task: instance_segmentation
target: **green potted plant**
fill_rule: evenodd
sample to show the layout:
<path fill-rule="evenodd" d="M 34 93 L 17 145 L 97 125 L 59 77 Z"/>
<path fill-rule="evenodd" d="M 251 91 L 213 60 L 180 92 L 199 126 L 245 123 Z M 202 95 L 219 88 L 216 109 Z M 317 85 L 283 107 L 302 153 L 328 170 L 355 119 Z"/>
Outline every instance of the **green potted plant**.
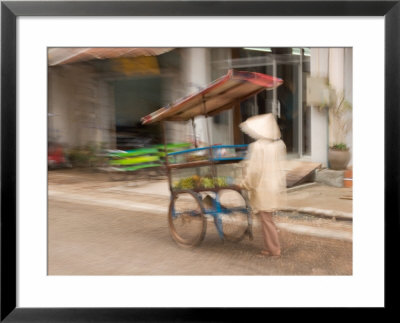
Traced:
<path fill-rule="evenodd" d="M 351 119 L 346 115 L 348 110 L 350 110 L 352 107 L 350 103 L 344 99 L 344 95 L 342 93 L 340 96 L 340 100 L 337 101 L 335 97 L 330 102 L 335 102 L 339 101 L 339 104 L 330 104 L 329 108 L 329 112 L 330 134 L 332 136 L 332 140 L 333 144 L 330 145 L 328 152 L 328 160 L 330 168 L 336 170 L 345 170 L 350 160 L 351 156 L 349 148 L 345 143 L 348 132 L 351 126 Z M 335 93 L 334 91 L 331 92 Z"/>
<path fill-rule="evenodd" d="M 339 143 L 333 145 L 329 147 L 328 156 L 329 166 L 331 169 L 338 170 L 345 170 L 350 160 L 350 153 L 349 149 L 345 143 Z"/>
<path fill-rule="evenodd" d="M 351 128 L 351 116 L 349 112 L 352 108 L 351 103 L 346 100 L 343 91 L 339 91 L 330 83 L 328 77 L 309 77 L 307 80 L 307 105 L 318 107 L 321 110 L 326 108 L 328 110 L 329 120 L 329 138 L 328 161 L 330 169 L 341 170 L 346 169 L 351 156 L 349 148 L 346 144 L 346 138 L 348 133 Z"/>

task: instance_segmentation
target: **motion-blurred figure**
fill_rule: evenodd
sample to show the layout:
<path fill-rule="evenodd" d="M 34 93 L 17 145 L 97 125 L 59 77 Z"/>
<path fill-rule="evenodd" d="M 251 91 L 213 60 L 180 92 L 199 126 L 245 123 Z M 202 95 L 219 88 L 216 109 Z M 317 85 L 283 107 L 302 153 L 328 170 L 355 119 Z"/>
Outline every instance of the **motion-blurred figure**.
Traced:
<path fill-rule="evenodd" d="M 254 212 L 259 213 L 262 224 L 262 229 L 264 240 L 264 248 L 261 252 L 262 255 L 269 256 L 280 256 L 281 251 L 278 233 L 272 218 L 273 213 L 286 204 L 286 177 L 283 168 L 283 163 L 286 158 L 286 147 L 283 141 L 280 139 L 281 135 L 279 128 L 273 114 L 269 113 L 248 118 L 245 122 L 241 123 L 240 127 L 242 131 L 257 140 L 249 145 L 248 157 L 245 163 L 244 172 L 244 178 L 241 184 L 243 188 L 249 191 L 250 204 Z"/>
<path fill-rule="evenodd" d="M 64 149 L 62 145 L 57 143 L 49 143 L 48 146 L 48 168 L 51 169 L 67 167 L 71 167 L 71 166 L 67 159 L 65 155 Z"/>

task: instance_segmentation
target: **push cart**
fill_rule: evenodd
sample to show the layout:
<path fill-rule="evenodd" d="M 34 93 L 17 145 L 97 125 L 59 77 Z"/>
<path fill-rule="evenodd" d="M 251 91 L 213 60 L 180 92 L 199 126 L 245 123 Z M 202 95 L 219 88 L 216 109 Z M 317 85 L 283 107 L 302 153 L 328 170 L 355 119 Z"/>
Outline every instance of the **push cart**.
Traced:
<path fill-rule="evenodd" d="M 240 175 L 241 170 L 239 162 L 246 157 L 247 145 L 210 145 L 206 147 L 199 147 L 196 138 L 194 119 L 199 116 L 209 117 L 232 108 L 242 101 L 253 96 L 262 91 L 275 88 L 282 84 L 282 80 L 271 76 L 259 73 L 230 70 L 226 75 L 218 79 L 199 92 L 184 98 L 171 105 L 160 109 L 142 118 L 142 124 L 149 124 L 162 121 L 163 126 L 165 147 L 167 147 L 166 136 L 166 121 L 192 121 L 194 136 L 194 148 L 171 152 L 166 152 L 165 162 L 171 195 L 168 216 L 170 234 L 177 244 L 186 247 L 193 247 L 198 245 L 204 240 L 208 221 L 213 221 L 215 225 L 220 238 L 224 240 L 241 241 L 246 235 L 252 240 L 252 217 L 247 195 L 235 181 Z M 209 130 L 207 126 L 206 130 L 209 144 L 210 142 Z"/>

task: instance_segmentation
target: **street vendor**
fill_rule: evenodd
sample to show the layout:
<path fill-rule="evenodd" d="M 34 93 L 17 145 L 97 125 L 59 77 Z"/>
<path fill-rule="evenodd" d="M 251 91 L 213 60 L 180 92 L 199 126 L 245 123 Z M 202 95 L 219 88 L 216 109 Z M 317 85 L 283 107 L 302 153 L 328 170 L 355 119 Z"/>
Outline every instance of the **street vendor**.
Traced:
<path fill-rule="evenodd" d="M 278 232 L 272 217 L 274 213 L 285 205 L 286 201 L 286 177 L 283 168 L 283 163 L 286 159 L 286 147 L 284 143 L 281 139 L 281 134 L 275 118 L 272 113 L 254 116 L 249 118 L 244 122 L 240 124 L 240 128 L 244 133 L 257 140 L 249 145 L 248 156 L 244 164 L 244 177 L 242 181 L 241 186 L 249 192 L 250 204 L 254 212 L 259 214 L 262 225 L 262 231 L 264 242 L 264 248 L 261 252 L 261 255 L 268 256 L 280 256 L 281 250 Z"/>

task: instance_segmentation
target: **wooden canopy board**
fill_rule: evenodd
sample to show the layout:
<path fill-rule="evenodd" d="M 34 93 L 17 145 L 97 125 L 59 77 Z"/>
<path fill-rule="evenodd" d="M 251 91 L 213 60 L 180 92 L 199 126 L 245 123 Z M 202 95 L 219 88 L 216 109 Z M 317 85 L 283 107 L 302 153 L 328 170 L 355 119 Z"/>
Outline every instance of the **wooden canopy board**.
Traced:
<path fill-rule="evenodd" d="M 203 90 L 182 99 L 169 106 L 160 109 L 142 118 L 142 124 L 149 124 L 163 120 L 170 121 L 184 121 L 202 115 L 212 116 L 232 107 L 236 104 L 266 89 L 268 90 L 276 88 L 283 83 L 283 80 L 267 75 L 253 72 L 229 70 L 228 74 L 213 82 Z"/>

